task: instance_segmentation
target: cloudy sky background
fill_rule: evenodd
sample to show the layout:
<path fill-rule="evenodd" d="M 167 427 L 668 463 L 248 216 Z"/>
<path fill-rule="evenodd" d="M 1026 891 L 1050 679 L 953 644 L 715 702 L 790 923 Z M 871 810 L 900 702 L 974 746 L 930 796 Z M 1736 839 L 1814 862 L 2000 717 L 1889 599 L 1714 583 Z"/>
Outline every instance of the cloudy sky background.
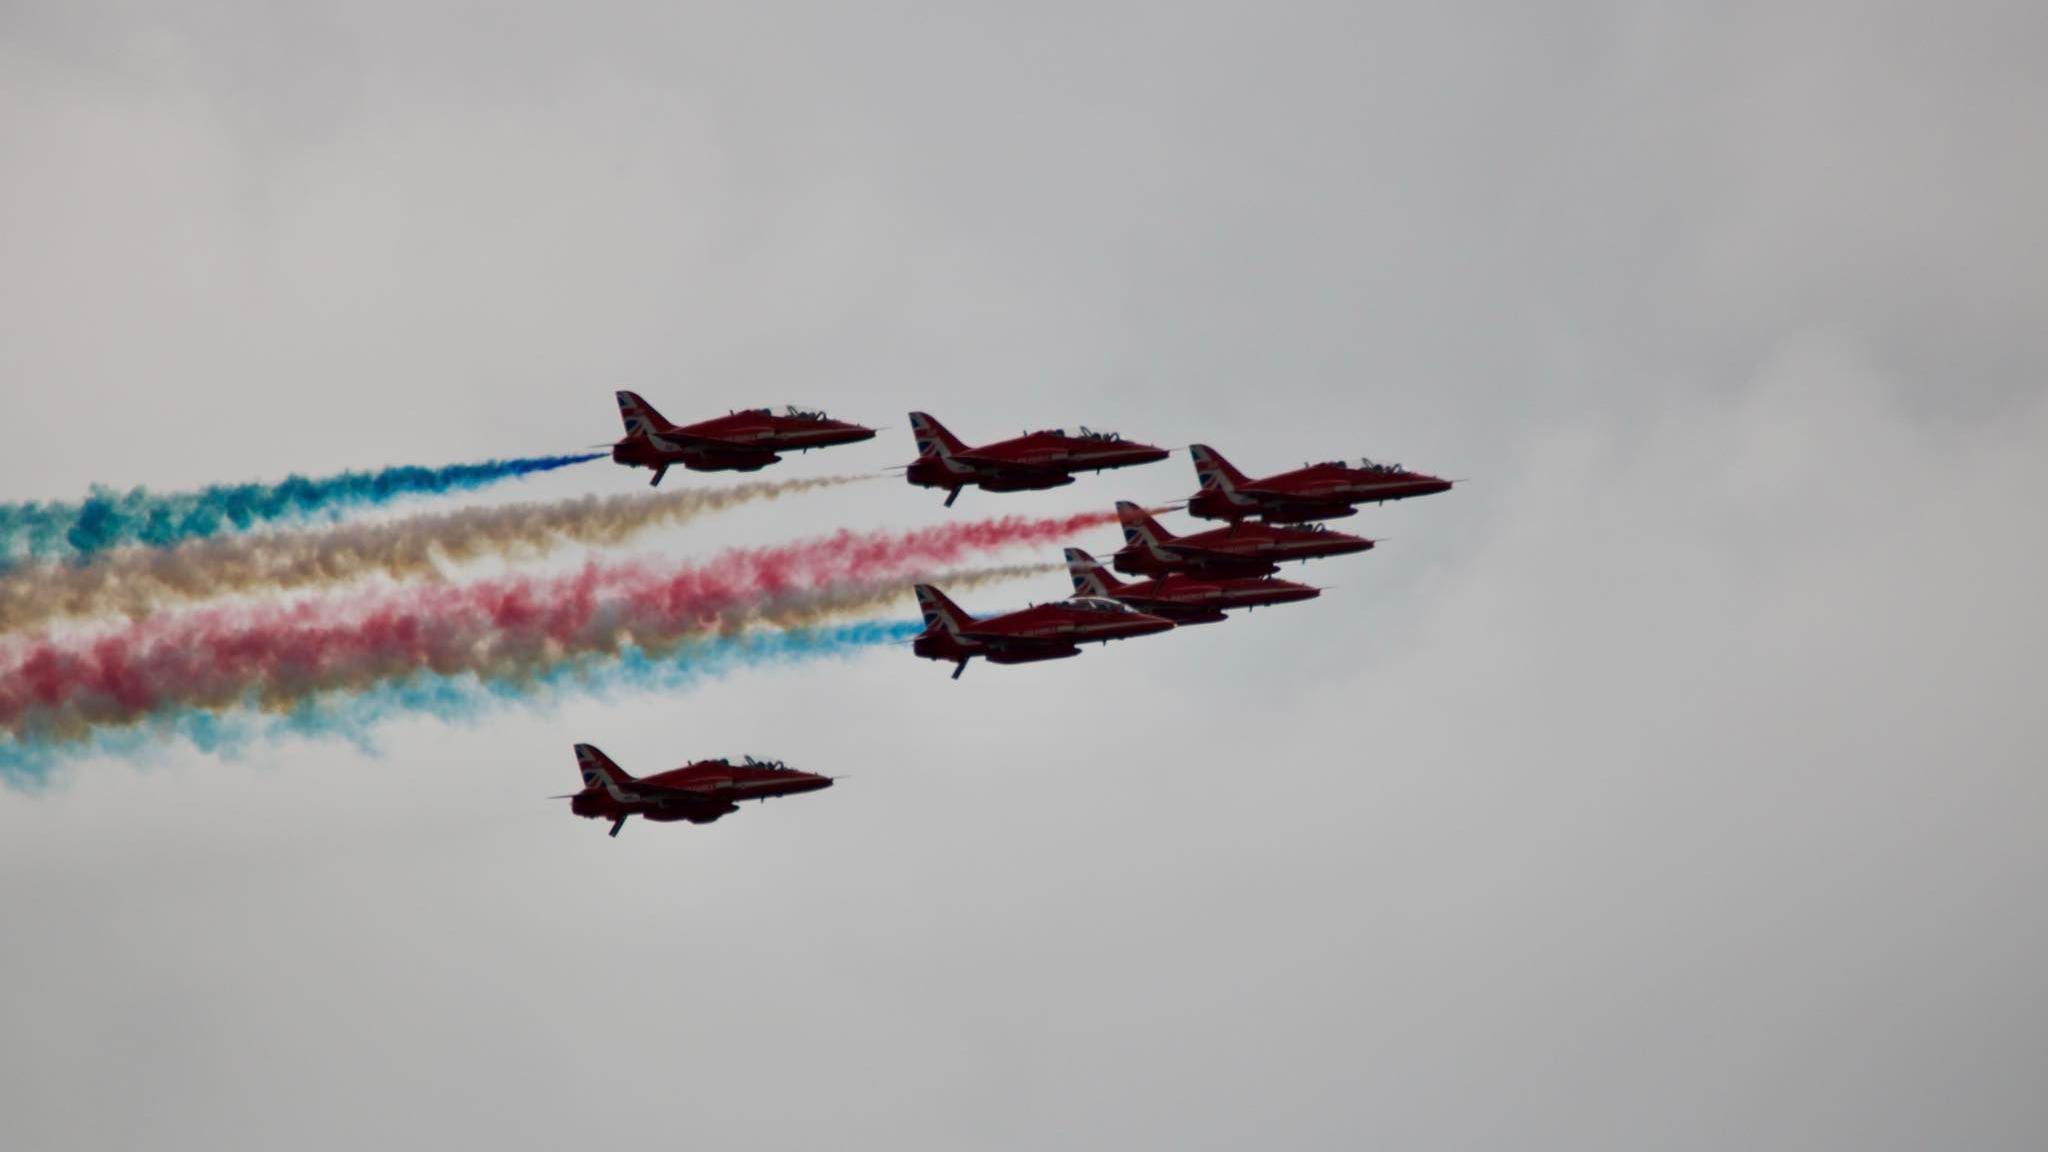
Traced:
<path fill-rule="evenodd" d="M 144 762 L 80 762 L 46 794 L 0 793 L 0 1143 L 12 1148 L 675 1144 L 721 1147 L 2039 1148 L 2048 1141 L 2048 723 L 2041 708 L 2048 576 L 2048 215 L 2048 20 L 2037 5 L 1000 5 L 341 5 L 8 3 L 0 12 L 0 495 L 9 501 L 560 450 L 615 436 L 611 389 L 636 387 L 677 420 L 754 403 L 810 402 L 891 430 L 874 443 L 791 461 L 783 476 L 905 463 L 905 409 L 929 408 L 971 441 L 1080 421 L 1165 444 L 1209 440 L 1254 473 L 1361 451 L 1473 480 L 1452 493 L 1358 516 L 1383 549 L 1306 570 L 1325 599 L 1040 667 L 948 671 L 899 650 L 455 726 L 419 719 L 381 728 L 378 749 L 284 742 L 224 760 L 169 743 Z M 699 829 L 631 825 L 616 842 L 540 797 L 574 787 L 571 742 L 592 739 L 635 772 L 748 751 L 853 779 Z M 1047 494 L 939 498 L 885 481 L 755 509 L 650 540 L 666 556 L 825 531 L 1185 496 L 1193 474 L 1180 458 Z M 598 464 L 522 484 L 492 499 L 635 491 L 646 477 Z M 963 597 L 980 610 L 1058 594 L 1053 578 Z"/>

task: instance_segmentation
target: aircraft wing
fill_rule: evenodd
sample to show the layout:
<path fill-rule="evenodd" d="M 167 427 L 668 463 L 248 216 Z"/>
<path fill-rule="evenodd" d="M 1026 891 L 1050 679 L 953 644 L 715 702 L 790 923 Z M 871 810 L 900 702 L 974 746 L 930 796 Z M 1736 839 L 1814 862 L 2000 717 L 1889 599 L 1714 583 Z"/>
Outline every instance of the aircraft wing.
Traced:
<path fill-rule="evenodd" d="M 992 647 L 1018 651 L 1057 650 L 1075 647 L 1072 638 L 1038 637 L 1022 636 L 1014 633 L 986 630 L 963 629 L 959 635 Z"/>
<path fill-rule="evenodd" d="M 1237 489 L 1239 495 L 1251 498 L 1264 505 L 1279 507 L 1324 507 L 1334 504 L 1348 503 L 1341 496 L 1329 495 L 1316 497 L 1304 495 L 1300 493 L 1253 486 L 1242 486 Z"/>
<path fill-rule="evenodd" d="M 643 801 L 655 802 L 684 811 L 700 811 L 706 814 L 723 811 L 731 807 L 728 800 L 708 791 L 652 783 L 642 780 L 632 784 L 626 789 Z"/>
<path fill-rule="evenodd" d="M 1257 562 L 1259 557 L 1201 546 L 1181 543 L 1163 543 L 1155 546 L 1172 556 L 1186 560 L 1225 563 Z"/>
<path fill-rule="evenodd" d="M 971 451 L 953 453 L 953 459 L 984 469 L 1034 476 L 1055 476 L 1068 474 L 1068 469 L 1029 464 L 1004 457 Z"/>
<path fill-rule="evenodd" d="M 656 447 L 671 450 L 693 449 L 699 451 L 740 455 L 773 454 L 774 448 L 717 437 L 706 436 L 678 430 L 650 434 L 650 440 Z"/>

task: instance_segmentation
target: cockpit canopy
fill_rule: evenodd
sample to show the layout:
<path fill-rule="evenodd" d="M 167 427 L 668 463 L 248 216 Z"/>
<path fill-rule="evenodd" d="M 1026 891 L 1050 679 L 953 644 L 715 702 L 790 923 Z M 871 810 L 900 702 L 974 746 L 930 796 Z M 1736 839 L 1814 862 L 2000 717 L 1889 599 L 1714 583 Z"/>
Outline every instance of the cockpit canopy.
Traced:
<path fill-rule="evenodd" d="M 1064 429 L 1044 429 L 1038 434 L 1103 443 L 1120 443 L 1122 438 L 1118 433 L 1110 431 L 1097 431 L 1081 425 L 1075 432 Z"/>
<path fill-rule="evenodd" d="M 1100 597 L 1075 597 L 1064 602 L 1068 607 L 1083 611 L 1110 614 L 1130 614 L 1134 611 L 1128 605 L 1116 600 Z"/>
<path fill-rule="evenodd" d="M 788 771 L 787 765 L 783 761 L 758 759 L 749 754 L 743 757 L 742 766 L 750 768 L 783 771 Z"/>
<path fill-rule="evenodd" d="M 1322 466 L 1341 468 L 1385 474 L 1400 473 L 1404 471 L 1401 465 L 1376 462 L 1368 458 L 1362 457 L 1355 460 L 1337 460 L 1323 462 Z"/>
<path fill-rule="evenodd" d="M 765 416 L 779 416 L 791 419 L 822 421 L 830 418 L 823 409 L 808 409 L 793 405 L 788 405 L 779 413 L 771 408 L 761 408 L 745 410 L 750 414 Z"/>

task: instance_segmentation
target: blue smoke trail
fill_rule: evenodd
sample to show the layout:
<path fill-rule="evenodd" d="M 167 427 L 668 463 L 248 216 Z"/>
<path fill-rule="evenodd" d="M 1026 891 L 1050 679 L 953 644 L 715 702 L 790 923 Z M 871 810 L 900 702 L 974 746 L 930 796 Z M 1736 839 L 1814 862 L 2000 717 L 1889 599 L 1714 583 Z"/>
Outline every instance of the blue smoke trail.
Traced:
<path fill-rule="evenodd" d="M 863 622 L 810 629 L 750 632 L 704 640 L 656 656 L 632 647 L 613 657 L 561 664 L 532 679 L 488 680 L 469 674 L 450 676 L 424 674 L 364 692 L 312 698 L 281 714 L 251 709 L 228 714 L 189 709 L 158 715 L 133 728 L 100 731 L 78 740 L 0 739 L 0 784 L 31 793 L 48 785 L 60 764 L 84 758 L 142 759 L 171 739 L 183 739 L 202 752 L 231 757 L 243 754 L 251 745 L 284 738 L 344 740 L 372 755 L 382 754 L 374 736 L 379 725 L 402 716 L 428 716 L 450 724 L 472 725 L 498 709 L 515 706 L 547 710 L 572 697 L 679 692 L 743 669 L 780 666 L 820 658 L 848 658 L 872 647 L 906 641 L 923 630 L 921 620 Z"/>
<path fill-rule="evenodd" d="M 249 529 L 262 524 L 336 515 L 348 509 L 378 506 L 403 496 L 440 494 L 473 490 L 513 478 L 548 471 L 603 457 L 604 452 L 497 460 L 435 468 L 404 466 L 318 478 L 292 476 L 281 482 L 210 486 L 195 492 L 156 494 L 139 487 L 124 494 L 97 487 L 84 502 L 0 504 L 0 567 L 22 559 L 89 558 L 103 551 L 126 543 L 166 549 L 187 540 Z"/>

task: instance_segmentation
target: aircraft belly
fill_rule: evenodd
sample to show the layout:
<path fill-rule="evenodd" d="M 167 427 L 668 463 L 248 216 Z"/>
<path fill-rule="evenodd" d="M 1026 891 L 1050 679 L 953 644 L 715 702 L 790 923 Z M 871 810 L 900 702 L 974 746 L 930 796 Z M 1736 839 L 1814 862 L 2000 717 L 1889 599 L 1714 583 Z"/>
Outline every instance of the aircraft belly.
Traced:
<path fill-rule="evenodd" d="M 1265 520 L 1275 523 L 1303 523 L 1348 517 L 1357 514 L 1357 508 L 1346 502 L 1326 505 L 1282 505 L 1262 513 Z"/>
<path fill-rule="evenodd" d="M 1070 645 L 1061 647 L 1037 646 L 1022 648 L 992 648 L 984 657 L 994 664 L 1019 664 L 1072 657 L 1080 655 L 1080 649 Z"/>
<path fill-rule="evenodd" d="M 1067 485 L 1074 482 L 1074 477 L 1064 473 L 1028 473 L 992 471 L 982 473 L 978 480 L 979 486 L 991 492 L 1024 491 L 1042 490 Z"/>

